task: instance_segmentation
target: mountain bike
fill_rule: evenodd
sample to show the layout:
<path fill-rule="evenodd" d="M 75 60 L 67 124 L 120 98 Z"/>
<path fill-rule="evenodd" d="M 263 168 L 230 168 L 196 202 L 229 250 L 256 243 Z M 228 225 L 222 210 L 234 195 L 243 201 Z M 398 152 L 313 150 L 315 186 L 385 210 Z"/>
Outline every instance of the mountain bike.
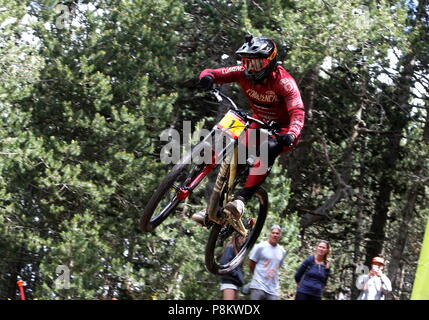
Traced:
<path fill-rule="evenodd" d="M 179 204 L 187 200 L 194 191 L 207 176 L 219 166 L 219 170 L 213 190 L 209 199 L 206 211 L 206 225 L 210 230 L 205 252 L 205 264 L 208 270 L 215 274 L 224 274 L 231 271 L 241 264 L 257 240 L 264 225 L 268 209 L 268 194 L 262 187 L 258 189 L 250 202 L 246 204 L 246 210 L 239 220 L 225 213 L 224 206 L 232 199 L 234 190 L 237 186 L 247 175 L 253 164 L 255 157 L 251 155 L 243 161 L 239 161 L 239 142 L 253 124 L 257 124 L 258 130 L 263 131 L 266 136 L 277 135 L 278 129 L 274 123 L 268 123 L 252 117 L 239 109 L 232 99 L 217 89 L 212 89 L 211 94 L 221 103 L 227 101 L 230 107 L 224 116 L 212 129 L 209 134 L 175 165 L 160 184 L 149 200 L 140 219 L 140 227 L 143 231 L 152 232 L 158 226 L 178 208 Z M 236 232 L 246 239 L 233 259 L 224 265 L 219 262 L 225 248 L 230 242 Z M 213 141 L 216 137 L 224 142 L 219 149 L 217 143 Z"/>

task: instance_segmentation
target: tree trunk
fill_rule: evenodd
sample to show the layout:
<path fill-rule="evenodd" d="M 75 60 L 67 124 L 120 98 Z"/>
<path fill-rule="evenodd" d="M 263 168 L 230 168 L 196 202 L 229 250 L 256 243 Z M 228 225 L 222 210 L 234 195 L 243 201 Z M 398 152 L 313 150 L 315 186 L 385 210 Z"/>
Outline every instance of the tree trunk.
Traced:
<path fill-rule="evenodd" d="M 389 129 L 393 132 L 390 136 L 383 156 L 384 164 L 380 180 L 378 195 L 376 199 L 375 210 L 374 214 L 372 218 L 372 222 L 368 236 L 369 240 L 366 247 L 366 264 L 370 265 L 371 259 L 375 256 L 382 254 L 385 235 L 385 228 L 387 221 L 391 195 L 396 184 L 393 175 L 396 170 L 396 165 L 399 158 L 401 149 L 400 142 L 402 137 L 402 133 L 408 124 L 411 110 L 409 103 L 411 89 L 413 84 L 412 77 L 415 70 L 415 59 L 411 54 L 404 57 L 403 62 L 404 69 L 397 82 L 396 91 L 393 98 L 393 102 L 397 102 L 397 105 L 387 112 L 391 125 Z"/>
<path fill-rule="evenodd" d="M 395 285 L 399 277 L 398 275 L 400 271 L 402 263 L 402 259 L 405 249 L 408 238 L 409 230 L 411 223 L 412 219 L 414 215 L 416 200 L 420 186 L 418 183 L 413 183 L 407 194 L 407 200 L 403 211 L 403 215 L 395 245 L 393 247 L 391 258 L 388 269 L 388 275 L 392 283 L 393 287 L 401 288 L 402 287 L 399 283 L 396 287 Z M 397 295 L 400 295 L 400 292 L 397 292 Z"/>
<path fill-rule="evenodd" d="M 426 119 L 424 129 L 423 136 L 423 140 L 428 146 L 429 144 L 429 106 L 426 107 Z M 427 101 L 426 104 L 427 105 Z"/>
<path fill-rule="evenodd" d="M 364 207 L 365 205 L 362 200 L 358 199 L 357 202 L 357 206 L 355 222 L 354 240 L 354 246 L 353 261 L 356 266 L 361 263 L 361 247 L 364 240 L 362 231 L 363 227 L 364 215 Z M 366 169 L 365 163 L 362 159 L 360 163 L 359 186 L 359 193 L 364 194 L 365 187 L 365 183 Z M 355 285 L 358 275 L 356 272 L 353 272 L 351 287 L 351 299 L 356 300 L 360 292 Z"/>

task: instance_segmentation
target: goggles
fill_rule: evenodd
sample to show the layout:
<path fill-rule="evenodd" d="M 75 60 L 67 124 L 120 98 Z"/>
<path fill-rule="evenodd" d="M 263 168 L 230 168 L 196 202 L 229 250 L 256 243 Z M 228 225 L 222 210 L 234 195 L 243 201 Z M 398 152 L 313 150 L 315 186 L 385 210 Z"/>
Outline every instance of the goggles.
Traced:
<path fill-rule="evenodd" d="M 264 58 L 242 58 L 242 64 L 246 70 L 250 71 L 251 72 L 258 72 L 262 70 L 268 66 L 271 61 L 270 59 Z"/>
<path fill-rule="evenodd" d="M 266 68 L 275 57 L 276 57 L 277 53 L 277 49 L 274 45 L 274 49 L 268 58 L 242 58 L 242 64 L 247 71 L 251 72 L 258 72 Z"/>

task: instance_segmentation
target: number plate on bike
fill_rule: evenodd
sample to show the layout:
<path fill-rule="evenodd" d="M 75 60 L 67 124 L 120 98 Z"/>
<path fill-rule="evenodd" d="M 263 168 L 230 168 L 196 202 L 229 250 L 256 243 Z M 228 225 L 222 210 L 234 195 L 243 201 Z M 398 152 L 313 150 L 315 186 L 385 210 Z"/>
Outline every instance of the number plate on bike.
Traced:
<path fill-rule="evenodd" d="M 220 121 L 217 125 L 217 126 L 233 138 L 235 139 L 238 138 L 245 128 L 245 121 L 242 119 L 240 117 L 230 110 L 225 115 Z"/>

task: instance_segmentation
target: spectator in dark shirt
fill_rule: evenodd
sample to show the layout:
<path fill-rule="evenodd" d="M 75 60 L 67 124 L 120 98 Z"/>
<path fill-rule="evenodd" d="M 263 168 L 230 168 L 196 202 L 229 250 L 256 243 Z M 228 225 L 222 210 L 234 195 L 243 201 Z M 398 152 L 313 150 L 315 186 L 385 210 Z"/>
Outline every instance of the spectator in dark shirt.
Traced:
<path fill-rule="evenodd" d="M 241 264 L 237 268 L 228 273 L 221 276 L 221 290 L 223 294 L 223 300 L 236 300 L 239 288 L 244 284 L 243 279 L 243 269 Z M 236 256 L 245 240 L 238 232 L 235 232 L 231 240 L 226 247 L 222 257 L 219 264 L 225 264 L 229 262 Z"/>
<path fill-rule="evenodd" d="M 325 288 L 330 271 L 330 267 L 329 256 L 331 249 L 329 242 L 322 240 L 318 242 L 315 250 L 315 254 L 306 258 L 300 266 L 295 274 L 295 280 L 298 286 L 295 300 L 321 300 L 324 288 Z"/>

